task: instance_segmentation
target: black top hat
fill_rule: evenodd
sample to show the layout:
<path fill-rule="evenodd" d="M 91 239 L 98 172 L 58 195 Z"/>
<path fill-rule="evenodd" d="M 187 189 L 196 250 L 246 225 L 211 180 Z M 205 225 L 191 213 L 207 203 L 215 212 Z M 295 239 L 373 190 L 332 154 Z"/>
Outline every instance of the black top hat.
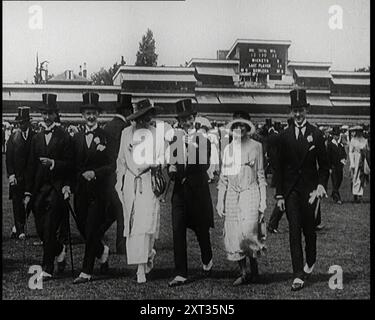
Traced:
<path fill-rule="evenodd" d="M 87 109 L 94 109 L 100 111 L 102 111 L 102 109 L 99 105 L 99 94 L 94 92 L 85 92 L 87 93 L 83 93 L 83 103 L 81 107 L 80 106 L 80 111 L 82 112 Z"/>
<path fill-rule="evenodd" d="M 25 106 L 23 107 L 18 107 L 18 114 L 15 118 L 15 121 L 18 122 L 30 121 L 31 117 L 30 116 L 30 107 Z"/>
<path fill-rule="evenodd" d="M 136 103 L 134 107 L 133 114 L 132 114 L 126 118 L 129 120 L 134 120 L 138 118 L 151 111 L 155 112 L 155 108 L 154 107 L 151 103 L 149 99 L 143 99 Z"/>
<path fill-rule="evenodd" d="M 43 96 L 42 97 L 43 105 L 37 108 L 41 111 L 54 112 L 60 111 L 59 110 L 56 102 L 57 98 L 57 94 L 45 93 L 41 95 Z"/>
<path fill-rule="evenodd" d="M 291 109 L 297 108 L 308 107 L 310 106 L 306 99 L 306 90 L 304 89 L 292 89 L 294 90 L 290 91 L 291 103 Z"/>
<path fill-rule="evenodd" d="M 330 132 L 331 135 L 340 136 L 341 130 L 340 132 L 340 127 L 338 126 L 334 126 Z"/>
<path fill-rule="evenodd" d="M 184 99 L 176 102 L 176 109 L 177 117 L 185 117 L 190 115 L 194 115 L 194 117 L 197 113 L 197 110 L 196 112 L 194 107 L 193 107 L 191 99 Z"/>
<path fill-rule="evenodd" d="M 266 127 L 267 126 L 269 128 L 273 127 L 272 126 L 272 119 L 268 118 L 265 120 Z"/>
<path fill-rule="evenodd" d="M 123 94 L 119 93 L 117 97 L 117 105 L 116 110 L 128 110 L 132 113 L 133 113 L 132 96 L 131 94 Z"/>
<path fill-rule="evenodd" d="M 232 116 L 233 119 L 244 119 L 250 121 L 251 119 L 250 115 L 247 112 L 240 110 L 236 111 L 235 111 Z"/>

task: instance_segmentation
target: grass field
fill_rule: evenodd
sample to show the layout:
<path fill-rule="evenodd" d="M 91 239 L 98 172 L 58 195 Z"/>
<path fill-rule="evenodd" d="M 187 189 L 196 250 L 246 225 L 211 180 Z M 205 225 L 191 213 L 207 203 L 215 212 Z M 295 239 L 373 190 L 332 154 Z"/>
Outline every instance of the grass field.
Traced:
<path fill-rule="evenodd" d="M 341 192 L 344 204 L 340 206 L 333 203 L 331 198 L 323 201 L 322 208 L 322 220 L 326 227 L 318 235 L 318 256 L 315 270 L 305 289 L 295 293 L 290 291 L 292 272 L 289 245 L 287 220 L 283 217 L 280 227 L 281 234 L 270 234 L 267 240 L 268 254 L 259 260 L 259 268 L 261 275 L 261 284 L 250 284 L 239 287 L 232 287 L 232 283 L 239 270 L 236 264 L 226 260 L 223 245 L 222 233 L 223 221 L 215 214 L 215 229 L 210 230 L 214 256 L 214 268 L 211 278 L 201 280 L 197 275 L 201 269 L 200 254 L 198 244 L 192 232 L 188 232 L 188 250 L 189 272 L 193 281 L 185 286 L 170 289 L 167 282 L 172 278 L 174 265 L 171 220 L 170 193 L 166 204 L 162 204 L 160 237 L 156 244 L 157 255 L 154 268 L 146 284 L 138 285 L 135 279 L 135 267 L 127 265 L 125 255 L 110 255 L 110 275 L 100 276 L 96 265 L 96 279 L 92 283 L 77 286 L 72 284 L 69 254 L 67 268 L 64 274 L 56 280 L 45 283 L 42 290 L 32 290 L 28 289 L 28 266 L 41 263 L 42 248 L 33 246 L 32 242 L 37 240 L 33 218 L 29 217 L 28 228 L 30 236 L 26 242 L 25 264 L 23 257 L 24 242 L 9 239 L 11 227 L 13 223 L 11 204 L 8 199 L 8 188 L 3 159 L 3 228 L 2 232 L 3 268 L 3 299 L 165 299 L 366 299 L 370 298 L 370 218 L 369 187 L 365 190 L 364 203 L 356 204 L 351 202 L 348 174 L 346 169 Z M 74 244 L 73 249 L 75 269 L 77 274 L 83 259 L 84 245 L 71 218 L 71 226 Z M 342 266 L 344 278 L 342 290 L 331 290 L 327 284 L 331 275 L 327 272 L 332 265 Z M 273 195 L 275 189 L 268 189 L 268 195 L 266 216 L 267 221 L 274 205 Z M 115 251 L 115 227 L 111 227 L 107 235 L 111 251 Z M 214 204 L 216 204 L 216 188 L 212 183 L 211 191 Z"/>

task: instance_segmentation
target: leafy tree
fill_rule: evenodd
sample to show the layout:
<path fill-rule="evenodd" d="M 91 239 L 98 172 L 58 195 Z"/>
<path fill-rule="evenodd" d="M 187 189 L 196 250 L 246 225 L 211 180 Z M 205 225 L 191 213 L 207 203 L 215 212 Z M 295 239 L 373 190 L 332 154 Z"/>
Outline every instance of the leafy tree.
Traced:
<path fill-rule="evenodd" d="M 359 69 L 354 69 L 354 72 L 370 72 L 370 66 L 366 66 L 368 67 L 357 68 Z"/>
<path fill-rule="evenodd" d="M 122 56 L 121 62 L 119 63 L 116 62 L 114 65 L 107 70 L 103 67 L 97 72 L 92 74 L 91 77 L 92 80 L 94 85 L 113 85 L 113 77 L 117 71 L 120 67 L 121 66 L 126 64 Z"/>
<path fill-rule="evenodd" d="M 157 62 L 158 54 L 155 53 L 155 40 L 153 37 L 153 32 L 149 29 L 148 28 L 146 34 L 142 36 L 142 40 L 139 44 L 139 49 L 136 55 L 136 60 L 135 65 L 138 66 L 156 66 Z"/>

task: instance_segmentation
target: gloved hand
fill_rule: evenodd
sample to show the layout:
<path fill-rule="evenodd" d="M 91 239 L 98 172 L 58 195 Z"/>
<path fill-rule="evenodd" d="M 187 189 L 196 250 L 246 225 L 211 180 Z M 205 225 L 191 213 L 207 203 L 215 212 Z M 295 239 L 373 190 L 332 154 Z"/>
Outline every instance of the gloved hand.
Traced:
<path fill-rule="evenodd" d="M 267 207 L 266 202 L 266 185 L 261 185 L 259 186 L 260 196 L 260 200 L 259 211 L 262 213 L 264 213 Z"/>
<path fill-rule="evenodd" d="M 219 216 L 221 217 L 225 216 L 224 209 L 225 211 L 224 204 L 224 195 L 225 191 L 221 189 L 219 189 L 218 193 L 218 197 L 216 209 Z"/>
<path fill-rule="evenodd" d="M 13 174 L 9 176 L 9 184 L 12 185 L 12 186 L 17 184 L 17 180 L 14 174 Z"/>

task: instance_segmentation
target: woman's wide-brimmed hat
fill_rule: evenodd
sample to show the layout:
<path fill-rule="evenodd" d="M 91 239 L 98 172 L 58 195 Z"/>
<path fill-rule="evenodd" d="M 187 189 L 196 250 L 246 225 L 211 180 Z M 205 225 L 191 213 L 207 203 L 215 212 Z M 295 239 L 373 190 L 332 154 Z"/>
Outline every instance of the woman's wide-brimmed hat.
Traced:
<path fill-rule="evenodd" d="M 133 114 L 129 115 L 126 119 L 130 121 L 135 120 L 140 117 L 144 115 L 149 112 L 151 112 L 155 113 L 155 107 L 154 107 L 149 99 L 143 99 L 136 103 L 134 106 Z"/>
<path fill-rule="evenodd" d="M 249 120 L 238 118 L 231 121 L 227 124 L 227 128 L 232 132 L 233 131 L 233 127 L 235 124 L 239 124 L 239 123 L 247 125 L 249 128 L 249 134 L 251 135 L 255 133 L 256 131 L 255 125 Z"/>
<path fill-rule="evenodd" d="M 364 130 L 362 126 L 361 125 L 357 125 L 352 127 L 348 130 L 353 131 L 363 131 Z"/>

